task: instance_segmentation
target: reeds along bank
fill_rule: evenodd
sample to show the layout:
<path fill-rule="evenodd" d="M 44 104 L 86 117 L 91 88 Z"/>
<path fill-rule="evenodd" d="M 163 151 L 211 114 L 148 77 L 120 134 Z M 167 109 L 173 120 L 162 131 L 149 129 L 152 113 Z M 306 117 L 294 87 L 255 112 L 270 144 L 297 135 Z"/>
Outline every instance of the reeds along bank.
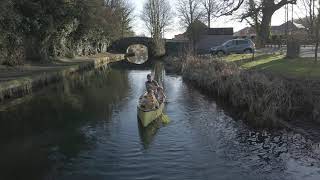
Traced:
<path fill-rule="evenodd" d="M 320 86 L 320 81 L 304 79 L 297 79 L 282 77 L 272 74 L 268 74 L 260 72 L 243 70 L 233 63 L 228 63 L 219 59 L 205 57 L 189 56 L 185 56 L 180 58 L 170 58 L 166 59 L 167 68 L 171 63 L 171 70 L 181 73 L 184 79 L 201 89 L 232 107 L 235 113 L 254 126 L 263 127 L 275 127 L 292 120 L 308 120 L 320 122 L 320 93 L 316 93 Z"/>

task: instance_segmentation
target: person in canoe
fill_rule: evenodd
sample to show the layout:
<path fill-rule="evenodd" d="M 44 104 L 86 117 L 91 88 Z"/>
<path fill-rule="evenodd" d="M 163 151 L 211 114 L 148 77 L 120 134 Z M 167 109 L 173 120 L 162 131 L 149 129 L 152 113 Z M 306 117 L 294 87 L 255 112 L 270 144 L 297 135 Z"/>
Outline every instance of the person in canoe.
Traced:
<path fill-rule="evenodd" d="M 155 92 L 157 88 L 158 86 L 159 88 L 159 83 L 158 85 L 157 81 L 153 80 L 150 73 L 149 75 L 148 73 L 147 77 L 147 81 L 145 83 L 147 91 L 149 89 L 150 89 L 154 91 Z"/>
<path fill-rule="evenodd" d="M 154 91 L 152 89 L 148 89 L 147 92 L 147 93 L 140 97 L 140 107 L 141 107 L 146 110 L 150 110 L 155 109 L 159 107 L 159 103 L 157 99 L 154 94 Z"/>
<path fill-rule="evenodd" d="M 158 86 L 157 89 L 156 94 L 155 92 L 155 97 L 156 97 L 160 105 L 161 104 L 162 104 L 166 98 L 165 93 L 164 95 L 164 91 L 162 87 Z"/>

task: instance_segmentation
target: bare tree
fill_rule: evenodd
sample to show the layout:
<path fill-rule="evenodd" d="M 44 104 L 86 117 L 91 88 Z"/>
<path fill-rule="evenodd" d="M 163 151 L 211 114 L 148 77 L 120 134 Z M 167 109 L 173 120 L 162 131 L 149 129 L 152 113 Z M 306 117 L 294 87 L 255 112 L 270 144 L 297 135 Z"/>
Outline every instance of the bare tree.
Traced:
<path fill-rule="evenodd" d="M 183 26 L 187 27 L 197 20 L 199 20 L 203 15 L 203 14 L 200 7 L 200 1 L 198 0 L 178 0 L 177 9 L 178 14 L 180 19 Z"/>
<path fill-rule="evenodd" d="M 246 1 L 247 0 L 219 0 L 215 2 L 217 3 L 216 7 L 216 12 L 218 17 L 224 16 L 233 15 L 233 12 L 238 10 Z"/>
<path fill-rule="evenodd" d="M 299 23 L 303 25 L 306 29 L 308 33 L 309 41 L 314 39 L 314 31 L 316 22 L 315 5 L 315 0 L 300 0 L 301 4 L 298 11 L 296 13 L 297 17 L 298 15 L 298 20 L 295 20 Z"/>
<path fill-rule="evenodd" d="M 191 27 L 190 36 L 188 36 L 192 38 L 190 38 L 193 50 L 195 50 L 196 38 L 196 28 L 194 27 L 193 26 L 198 23 L 194 23 L 202 18 L 200 17 L 203 17 L 203 12 L 201 11 L 200 0 L 178 0 L 177 9 L 178 14 L 180 19 L 183 26 L 190 29 Z"/>
<path fill-rule="evenodd" d="M 241 16 L 240 19 L 243 20 L 255 18 L 260 18 L 256 21 L 257 36 L 257 40 L 258 46 L 264 46 L 267 41 L 270 37 L 271 20 L 274 13 L 284 6 L 288 4 L 296 4 L 297 0 L 262 0 L 258 1 L 246 0 L 224 0 L 218 5 L 219 7 L 219 14 L 220 16 L 227 15 L 231 15 L 241 7 L 246 5 L 245 4 L 255 3 L 255 5 L 253 6 L 247 6 L 252 8 L 247 8 Z"/>
<path fill-rule="evenodd" d="M 153 39 L 153 55 L 157 57 L 163 56 L 165 53 L 165 43 L 162 39 L 162 37 L 167 27 L 170 25 L 173 18 L 172 11 L 169 3 L 168 0 L 147 0 L 145 4 L 144 5 L 143 11 L 141 15 L 141 18 L 145 23 Z"/>
<path fill-rule="evenodd" d="M 246 2 L 246 6 L 245 9 L 247 9 L 247 13 L 249 13 L 245 15 L 248 17 L 244 19 L 250 26 L 254 28 L 256 32 L 259 32 L 259 28 L 260 28 L 259 24 L 261 23 L 262 13 L 259 11 L 257 11 L 255 10 L 259 8 L 257 2 L 254 0 L 248 0 L 248 2 Z M 242 18 L 243 14 L 239 16 Z"/>
<path fill-rule="evenodd" d="M 317 62 L 318 56 L 318 50 L 320 38 L 320 0 L 319 2 L 319 7 L 317 8 L 318 10 L 316 19 L 315 23 L 316 21 L 315 36 L 316 45 L 315 50 L 315 63 Z"/>
<path fill-rule="evenodd" d="M 271 21 L 273 14 L 282 7 L 288 4 L 295 4 L 297 0 L 283 0 L 276 2 L 276 0 L 262 0 L 258 5 L 257 1 L 255 7 L 250 9 L 245 13 L 241 16 L 241 20 L 246 19 L 252 17 L 252 15 L 257 17 L 258 14 L 262 15 L 261 16 L 259 20 L 256 25 L 258 30 L 257 33 L 257 42 L 259 46 L 264 46 L 267 41 L 268 41 L 270 37 L 270 33 Z"/>
<path fill-rule="evenodd" d="M 206 16 L 208 28 L 212 27 L 211 26 L 211 21 L 212 17 L 215 17 L 215 13 L 216 13 L 217 8 L 216 4 L 217 6 L 216 0 L 202 0 L 202 4 L 206 13 Z"/>
<path fill-rule="evenodd" d="M 320 27 L 319 22 L 319 8 L 317 13 L 316 4 L 316 0 L 301 0 L 301 5 L 299 9 L 301 10 L 297 14 L 299 18 L 297 21 L 305 27 L 308 33 L 308 37 L 309 37 L 308 41 L 314 43 L 316 47 L 315 50 L 314 54 L 315 56 L 315 62 L 317 62 L 318 55 L 319 39 L 319 31 Z M 302 13 L 302 18 L 301 16 Z"/>
<path fill-rule="evenodd" d="M 141 15 L 141 19 L 144 21 L 152 37 L 155 38 L 160 39 L 163 35 L 166 30 L 170 25 L 172 21 L 173 17 L 173 14 L 168 0 L 147 0 L 147 1 L 144 5 L 143 11 Z"/>

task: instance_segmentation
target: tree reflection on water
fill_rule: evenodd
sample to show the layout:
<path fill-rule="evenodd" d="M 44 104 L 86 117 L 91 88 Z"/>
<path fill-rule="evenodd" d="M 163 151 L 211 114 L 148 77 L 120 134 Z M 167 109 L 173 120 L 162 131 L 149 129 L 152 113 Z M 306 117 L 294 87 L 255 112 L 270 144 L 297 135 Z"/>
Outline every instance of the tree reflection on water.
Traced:
<path fill-rule="evenodd" d="M 119 102 L 128 92 L 129 87 L 127 73 L 114 70 L 105 69 L 98 71 L 92 71 L 81 74 L 76 74 L 65 78 L 62 82 L 42 91 L 38 93 L 32 98 L 16 106 L 5 108 L 6 110 L 0 112 L 0 167 L 1 171 L 0 175 L 0 179 L 23 179 L 23 177 L 28 177 L 28 179 L 42 179 L 48 169 L 52 169 L 59 161 L 63 161 L 75 157 L 82 150 L 93 148 L 95 143 L 95 138 L 88 136 L 87 130 L 80 128 L 87 124 L 94 124 L 98 122 L 86 121 L 90 119 L 97 121 L 103 121 L 110 120 L 112 115 L 113 106 Z"/>

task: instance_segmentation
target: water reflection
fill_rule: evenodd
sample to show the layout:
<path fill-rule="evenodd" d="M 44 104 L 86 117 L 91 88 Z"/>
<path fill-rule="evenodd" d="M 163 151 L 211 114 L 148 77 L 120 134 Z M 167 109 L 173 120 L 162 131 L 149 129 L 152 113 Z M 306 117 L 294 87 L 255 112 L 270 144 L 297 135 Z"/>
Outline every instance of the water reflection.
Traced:
<path fill-rule="evenodd" d="M 149 146 L 152 142 L 159 128 L 161 127 L 162 123 L 161 119 L 159 118 L 154 121 L 146 127 L 144 127 L 142 126 L 140 121 L 138 117 L 137 119 L 139 131 L 139 135 L 142 143 L 145 149 L 148 149 Z M 152 69 L 152 75 L 154 78 L 154 80 L 158 82 L 160 86 L 164 87 L 164 82 L 165 72 L 163 63 L 159 62 L 155 62 Z"/>
<path fill-rule="evenodd" d="M 133 44 L 128 47 L 126 52 L 127 58 L 127 59 L 130 63 L 141 64 L 145 63 L 148 59 L 148 49 L 145 45 L 139 44 Z"/>
<path fill-rule="evenodd" d="M 128 84 L 128 75 L 124 72 L 105 70 L 99 71 L 93 71 L 80 74 L 75 74 L 64 79 L 62 83 L 55 85 L 43 92 L 36 93 L 36 98 L 32 98 L 18 106 L 6 107 L 6 111 L 0 112 L 0 179 L 21 179 L 28 177 L 27 179 L 39 179 L 46 174 L 47 170 L 57 167 L 55 163 L 76 157 L 80 152 L 94 147 L 96 137 L 88 135 L 88 129 L 83 129 L 83 127 L 96 125 L 95 121 L 106 120 L 110 120 L 113 112 L 113 106 L 119 102 L 125 96 L 129 89 Z M 92 118 L 93 121 L 87 121 Z"/>
<path fill-rule="evenodd" d="M 142 126 L 140 121 L 138 120 L 139 135 L 144 148 L 147 149 L 149 148 L 149 146 L 153 141 L 155 136 L 162 124 L 161 120 L 159 119 L 158 119 L 154 121 L 146 127 L 144 127 Z"/>
<path fill-rule="evenodd" d="M 163 81 L 169 101 L 166 107 L 166 113 L 170 116 L 171 122 L 167 127 L 158 123 L 146 128 L 139 127 L 136 109 L 138 97 L 146 90 L 144 84 L 146 76 L 153 70 L 124 70 L 115 69 L 102 72 L 92 72 L 86 75 L 74 77 L 46 91 L 15 107 L 7 108 L 7 112 L 0 112 L 0 179 L 29 179 L 36 180 L 45 179 L 73 180 L 92 179 L 99 180 L 110 179 L 114 180 L 121 179 L 241 179 L 248 180 L 265 179 L 280 180 L 320 179 L 320 160 L 319 147 L 312 141 L 296 133 L 283 130 L 274 132 L 250 129 L 240 120 L 236 121 L 227 115 L 215 102 L 184 83 L 180 77 L 164 76 Z"/>
<path fill-rule="evenodd" d="M 165 73 L 164 64 L 161 62 L 156 62 L 154 65 L 152 73 L 153 78 L 154 76 L 154 80 L 156 80 L 159 84 L 159 85 L 163 87 L 164 85 L 164 81 Z"/>

